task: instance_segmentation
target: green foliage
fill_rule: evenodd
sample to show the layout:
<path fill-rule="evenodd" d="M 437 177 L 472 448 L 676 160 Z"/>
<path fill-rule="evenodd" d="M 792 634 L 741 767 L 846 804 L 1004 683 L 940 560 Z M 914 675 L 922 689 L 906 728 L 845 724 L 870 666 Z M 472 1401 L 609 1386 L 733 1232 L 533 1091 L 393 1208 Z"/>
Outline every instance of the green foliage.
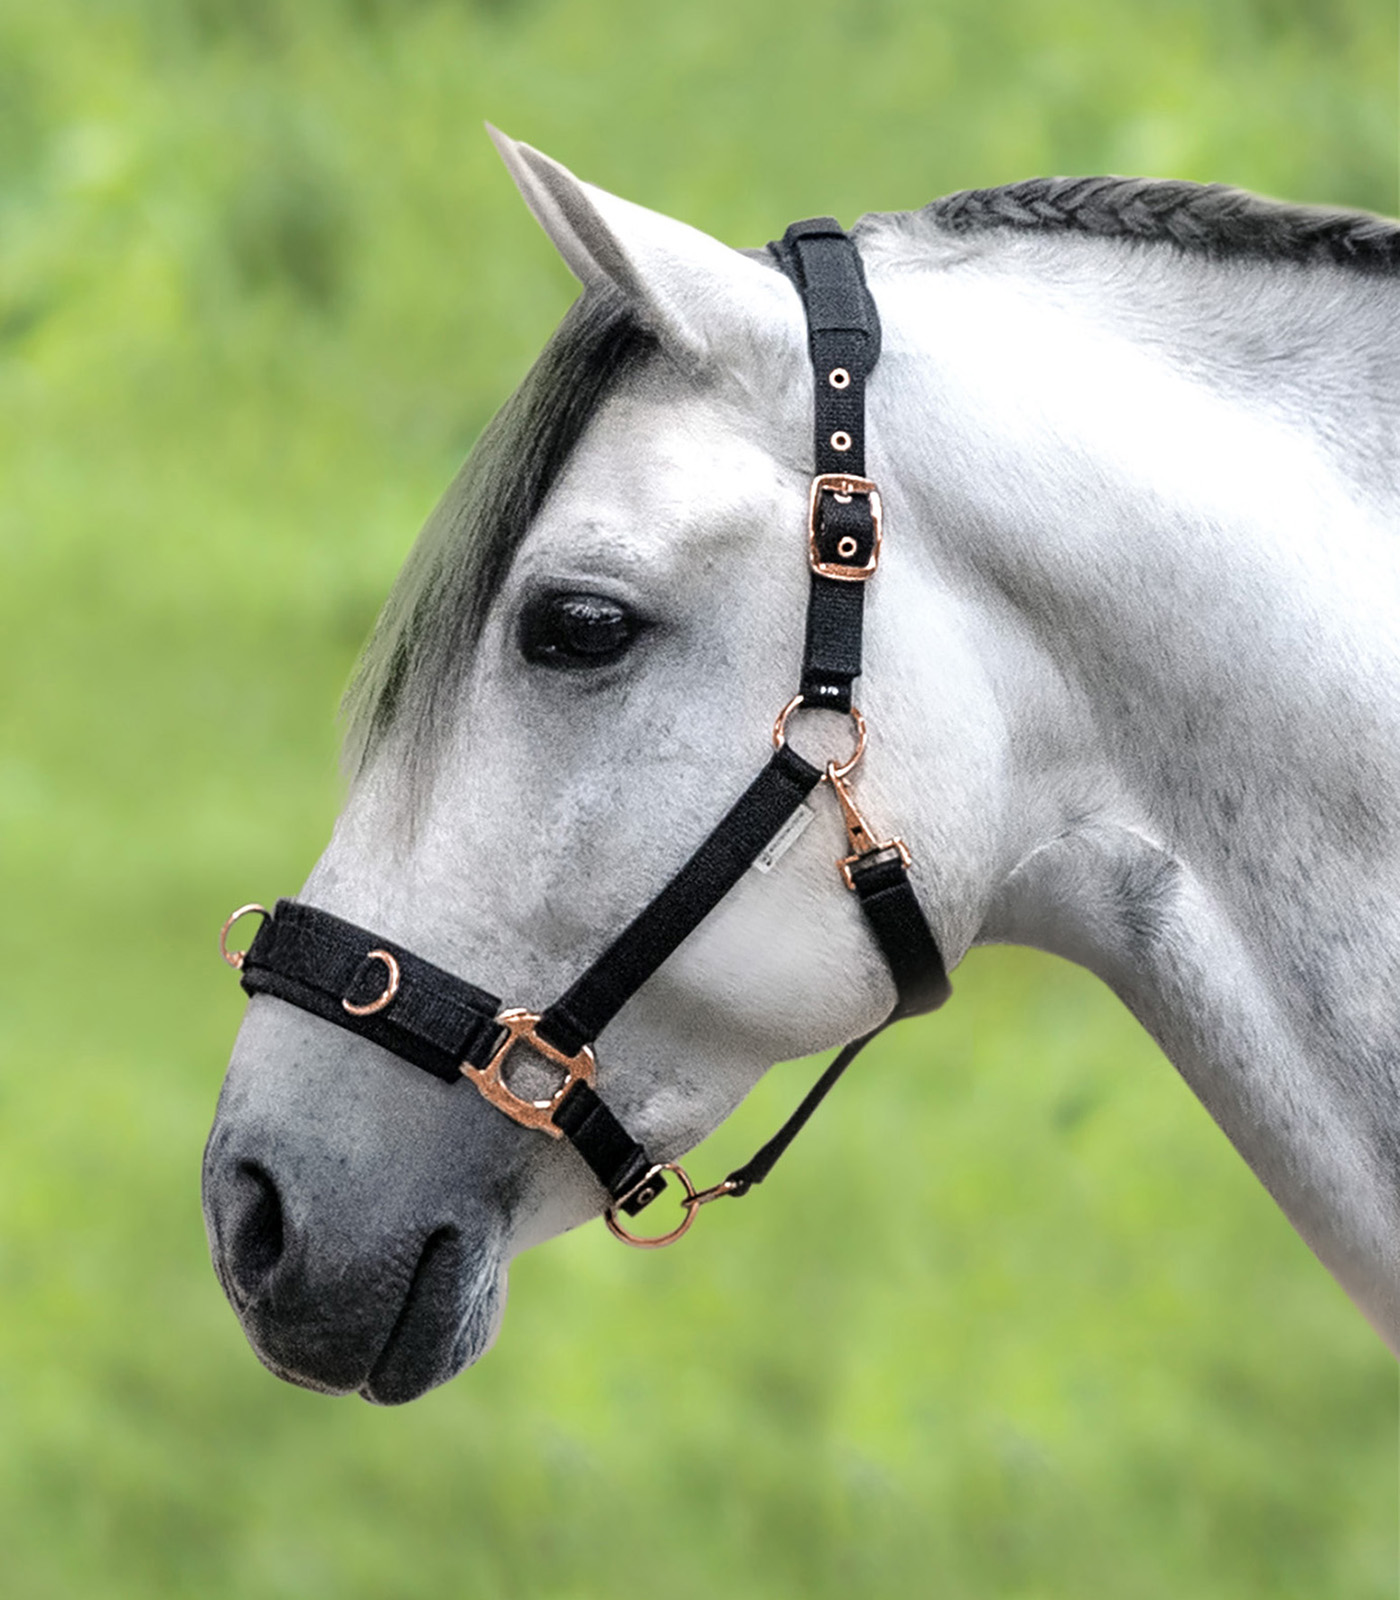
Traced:
<path fill-rule="evenodd" d="M 881 1045 L 810 1132 L 770 1191 L 714 1213 L 680 1251 L 650 1260 L 588 1228 L 519 1262 L 501 1347 L 469 1376 L 399 1413 L 294 1392 L 256 1366 L 209 1272 L 198 1211 L 198 1155 L 241 1006 L 211 938 L 227 906 L 295 886 L 324 840 L 337 803 L 332 706 L 414 530 L 468 444 L 560 315 L 571 291 L 478 131 L 485 116 L 608 186 L 742 243 L 762 242 L 798 214 L 910 207 L 946 190 L 1054 171 L 1133 170 L 1230 181 L 1301 199 L 1395 206 L 1396 16 L 1388 0 L 1059 0 L 725 0 L 673 8 L 643 0 L 0 0 L 0 941 L 0 1586 L 21 1600 L 411 1596 L 894 1596 L 1364 1600 L 1394 1592 L 1397 1411 L 1391 1362 L 1127 1016 L 1083 974 L 1024 954 L 975 957 L 947 1014 Z M 782 1068 L 695 1161 L 714 1174 L 772 1128 L 811 1069 Z"/>

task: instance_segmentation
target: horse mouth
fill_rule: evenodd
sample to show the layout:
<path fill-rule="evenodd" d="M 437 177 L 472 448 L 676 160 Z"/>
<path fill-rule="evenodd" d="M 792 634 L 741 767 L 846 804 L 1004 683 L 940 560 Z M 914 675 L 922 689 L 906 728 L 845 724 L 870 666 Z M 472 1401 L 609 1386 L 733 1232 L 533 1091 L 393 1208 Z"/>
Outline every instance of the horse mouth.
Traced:
<path fill-rule="evenodd" d="M 455 1229 L 443 1228 L 428 1236 L 394 1324 L 358 1393 L 374 1405 L 403 1405 L 450 1379 L 485 1353 L 496 1333 L 504 1303 L 504 1274 L 494 1260 L 474 1263 L 476 1271 L 464 1272 L 462 1242 Z"/>
<path fill-rule="evenodd" d="M 274 1375 L 299 1387 L 331 1395 L 357 1394 L 374 1405 L 403 1405 L 452 1378 L 487 1352 L 498 1330 L 505 1302 L 506 1272 L 496 1252 L 467 1251 L 457 1230 L 446 1226 L 431 1233 L 425 1241 L 386 1336 L 373 1332 L 376 1321 L 382 1329 L 392 1312 L 366 1282 L 335 1307 L 311 1311 L 300 1294 L 294 1309 L 279 1295 L 257 1296 L 242 1303 L 230 1295 L 255 1354 Z"/>

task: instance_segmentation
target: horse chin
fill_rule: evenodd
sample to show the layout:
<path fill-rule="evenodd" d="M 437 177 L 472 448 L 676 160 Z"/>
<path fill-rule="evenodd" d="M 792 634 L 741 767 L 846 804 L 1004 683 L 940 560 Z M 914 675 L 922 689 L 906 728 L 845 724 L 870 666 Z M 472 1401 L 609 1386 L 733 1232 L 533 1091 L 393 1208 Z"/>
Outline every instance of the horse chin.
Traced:
<path fill-rule="evenodd" d="M 503 1263 L 494 1257 L 466 1264 L 460 1239 L 445 1229 L 429 1238 L 400 1298 L 366 1296 L 380 1303 L 362 1306 L 366 1319 L 284 1318 L 275 1305 L 255 1300 L 237 1307 L 246 1336 L 261 1362 L 279 1378 L 304 1388 L 336 1396 L 356 1393 L 375 1405 L 399 1405 L 415 1399 L 452 1378 L 484 1355 L 496 1338 L 504 1311 L 507 1275 Z"/>
<path fill-rule="evenodd" d="M 499 1265 L 477 1281 L 464 1301 L 444 1270 L 441 1283 L 434 1283 L 435 1264 L 428 1259 L 435 1247 L 430 1243 L 408 1292 L 397 1321 L 358 1393 L 366 1400 L 377 1405 L 402 1405 L 452 1378 L 487 1353 L 499 1329 L 505 1305 L 506 1273 Z"/>

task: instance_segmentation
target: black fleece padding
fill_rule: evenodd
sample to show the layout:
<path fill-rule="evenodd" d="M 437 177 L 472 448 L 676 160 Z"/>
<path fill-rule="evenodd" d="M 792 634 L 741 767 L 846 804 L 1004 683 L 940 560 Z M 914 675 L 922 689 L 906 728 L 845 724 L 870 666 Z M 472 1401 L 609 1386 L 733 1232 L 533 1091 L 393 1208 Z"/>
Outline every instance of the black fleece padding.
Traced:
<path fill-rule="evenodd" d="M 282 898 L 259 929 L 245 955 L 239 979 L 248 995 L 267 992 L 347 1030 L 368 1038 L 445 1081 L 457 1082 L 464 1059 L 481 1068 L 489 1059 L 501 1032 L 495 1021 L 501 1005 L 496 997 L 413 954 L 402 946 L 312 906 Z M 341 1003 L 366 1004 L 383 992 L 387 974 L 383 962 L 366 960 L 373 949 L 385 949 L 397 959 L 401 976 L 397 995 L 383 1010 L 368 1016 L 351 1016 Z"/>

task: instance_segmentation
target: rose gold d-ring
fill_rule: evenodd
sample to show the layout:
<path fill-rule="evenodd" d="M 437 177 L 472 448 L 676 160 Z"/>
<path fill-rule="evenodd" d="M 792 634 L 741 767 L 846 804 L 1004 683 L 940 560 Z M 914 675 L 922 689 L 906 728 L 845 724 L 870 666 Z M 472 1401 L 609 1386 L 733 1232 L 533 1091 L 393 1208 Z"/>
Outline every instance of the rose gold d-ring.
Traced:
<path fill-rule="evenodd" d="M 856 732 L 856 745 L 853 752 L 844 764 L 831 763 L 838 778 L 843 778 L 853 771 L 863 757 L 867 740 L 867 729 L 865 720 L 859 710 L 852 706 L 848 713 L 854 724 Z M 775 751 L 781 749 L 786 742 L 787 725 L 791 716 L 804 705 L 804 697 L 800 692 L 785 705 L 775 721 L 772 737 Z"/>
<path fill-rule="evenodd" d="M 360 1017 L 374 1014 L 386 1008 L 398 994 L 401 978 L 399 963 L 393 955 L 382 949 L 373 949 L 365 955 L 365 961 L 378 960 L 385 964 L 388 976 L 386 986 L 379 996 L 366 1004 L 358 1005 L 342 997 L 342 1008 L 350 1015 Z"/>
<path fill-rule="evenodd" d="M 647 1174 L 648 1179 L 659 1172 L 671 1172 L 678 1178 L 686 1193 L 680 1202 L 685 1209 L 683 1220 L 671 1231 L 656 1237 L 646 1237 L 629 1232 L 618 1219 L 616 1207 L 609 1207 L 603 1216 L 609 1231 L 622 1242 L 641 1249 L 658 1249 L 676 1242 L 689 1231 L 703 1201 L 685 1171 L 677 1162 L 660 1163 Z"/>
<path fill-rule="evenodd" d="M 231 913 L 222 926 L 219 936 L 219 948 L 222 959 L 232 968 L 241 970 L 247 951 L 230 951 L 227 946 L 227 937 L 234 924 L 246 915 L 256 913 L 266 920 L 271 914 L 265 907 L 257 903 L 250 903 L 241 906 Z"/>

